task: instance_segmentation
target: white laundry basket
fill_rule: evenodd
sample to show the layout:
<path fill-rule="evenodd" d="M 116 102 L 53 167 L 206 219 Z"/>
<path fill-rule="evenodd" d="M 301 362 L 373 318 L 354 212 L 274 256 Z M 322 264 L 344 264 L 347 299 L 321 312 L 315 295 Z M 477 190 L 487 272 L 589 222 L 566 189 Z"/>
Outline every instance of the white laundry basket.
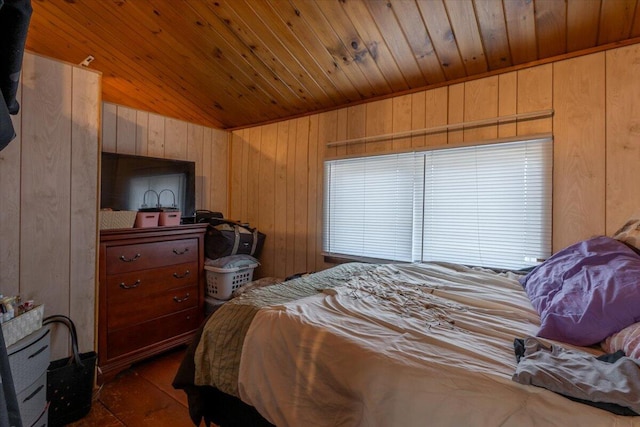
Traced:
<path fill-rule="evenodd" d="M 231 298 L 233 291 L 237 289 L 243 285 L 252 281 L 254 269 L 260 264 L 254 263 L 246 266 L 230 268 L 220 268 L 205 265 L 207 286 L 207 295 L 220 300 L 227 300 Z"/>

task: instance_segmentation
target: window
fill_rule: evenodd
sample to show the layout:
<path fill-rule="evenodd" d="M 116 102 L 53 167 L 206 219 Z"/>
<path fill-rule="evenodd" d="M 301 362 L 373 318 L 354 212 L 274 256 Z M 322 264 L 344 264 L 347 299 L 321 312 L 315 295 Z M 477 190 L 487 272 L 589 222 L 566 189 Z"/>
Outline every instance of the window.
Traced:
<path fill-rule="evenodd" d="M 552 150 L 551 139 L 542 139 L 415 152 L 325 161 L 324 250 L 328 255 L 401 261 L 445 261 L 463 264 L 516 269 L 535 265 L 551 253 L 551 206 Z"/>

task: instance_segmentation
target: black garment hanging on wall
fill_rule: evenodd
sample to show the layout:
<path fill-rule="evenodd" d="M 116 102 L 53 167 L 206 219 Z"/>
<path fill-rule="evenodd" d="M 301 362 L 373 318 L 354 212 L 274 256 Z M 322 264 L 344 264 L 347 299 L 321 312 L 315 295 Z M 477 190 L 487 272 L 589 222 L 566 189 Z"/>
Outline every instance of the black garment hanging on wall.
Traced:
<path fill-rule="evenodd" d="M 16 97 L 19 84 L 19 80 L 27 34 L 32 11 L 31 0 L 0 0 L 0 90 L 3 98 L 0 102 L 0 151 L 6 147 L 16 136 L 9 114 L 16 115 L 20 109 Z"/>

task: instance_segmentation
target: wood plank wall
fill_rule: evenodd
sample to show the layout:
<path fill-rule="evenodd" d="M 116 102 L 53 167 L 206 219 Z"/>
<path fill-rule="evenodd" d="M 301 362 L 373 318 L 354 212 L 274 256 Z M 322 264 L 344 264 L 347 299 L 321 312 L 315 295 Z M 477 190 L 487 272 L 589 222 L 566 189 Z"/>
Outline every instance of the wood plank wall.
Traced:
<path fill-rule="evenodd" d="M 103 106 L 102 129 L 102 151 L 181 160 L 191 160 L 196 162 L 196 208 L 219 211 L 227 216 L 228 160 L 229 132 L 186 122 L 144 111 L 105 102 Z"/>
<path fill-rule="evenodd" d="M 99 144 L 99 120 L 101 85 L 101 74 L 92 71 L 27 53 L 24 59 L 20 90 L 18 97 L 21 107 L 20 113 L 12 118 L 18 136 L 0 155 L 0 293 L 7 295 L 19 294 L 22 298 L 45 304 L 45 315 L 58 314 L 69 315 L 79 327 L 78 331 L 81 352 L 94 348 L 94 328 L 83 325 L 94 325 L 96 274 L 96 229 L 98 185 L 97 176 Z M 55 331 L 52 346 L 52 359 L 69 355 L 67 330 Z"/>
<path fill-rule="evenodd" d="M 554 136 L 553 252 L 589 236 L 613 233 L 635 211 L 640 209 L 640 199 L 634 197 L 634 171 L 640 167 L 640 79 L 640 44 L 628 46 L 457 84 L 267 125 L 233 131 L 230 154 L 229 217 L 250 222 L 268 235 L 258 275 L 284 277 L 294 273 L 319 270 L 328 267 L 321 254 L 323 160 L 327 158 L 374 152 L 391 152 L 416 147 L 451 145 L 489 139 L 552 132 Z M 554 117 L 384 141 L 370 142 L 327 148 L 327 142 L 543 110 L 554 109 Z"/>

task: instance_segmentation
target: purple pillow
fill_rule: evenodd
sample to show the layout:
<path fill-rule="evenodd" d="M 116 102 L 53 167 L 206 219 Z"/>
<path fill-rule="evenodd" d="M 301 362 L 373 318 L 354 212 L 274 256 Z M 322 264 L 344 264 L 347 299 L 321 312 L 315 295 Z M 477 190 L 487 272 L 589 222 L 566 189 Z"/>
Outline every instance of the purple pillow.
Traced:
<path fill-rule="evenodd" d="M 581 346 L 588 346 L 598 343 L 610 335 L 640 320 L 640 256 L 622 242 L 605 236 L 600 236 L 577 243 L 559 251 L 533 270 L 521 280 L 532 304 L 541 317 L 541 326 L 538 336 Z"/>

